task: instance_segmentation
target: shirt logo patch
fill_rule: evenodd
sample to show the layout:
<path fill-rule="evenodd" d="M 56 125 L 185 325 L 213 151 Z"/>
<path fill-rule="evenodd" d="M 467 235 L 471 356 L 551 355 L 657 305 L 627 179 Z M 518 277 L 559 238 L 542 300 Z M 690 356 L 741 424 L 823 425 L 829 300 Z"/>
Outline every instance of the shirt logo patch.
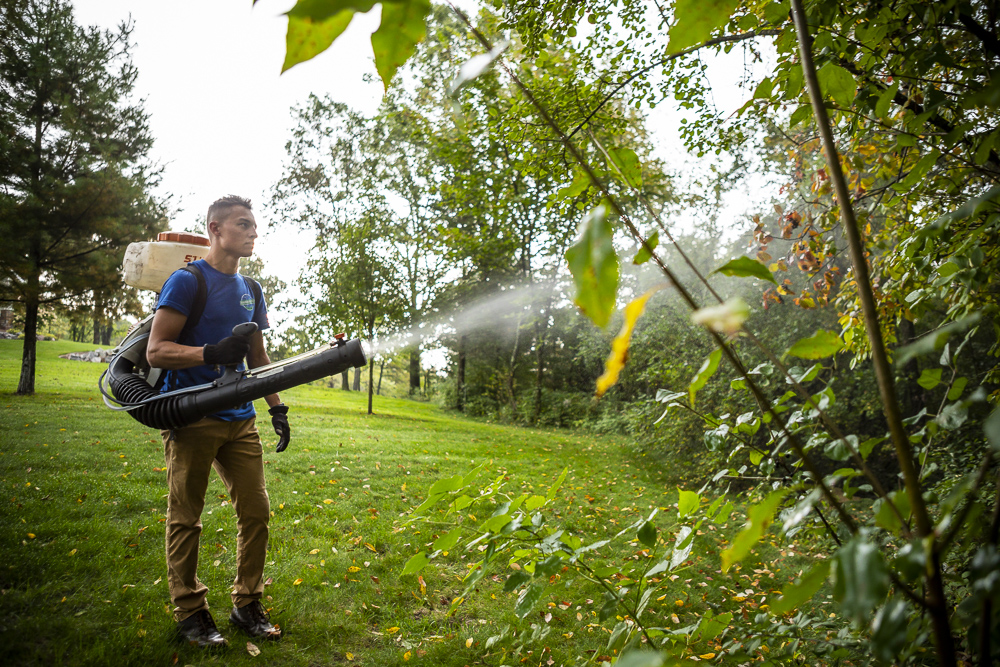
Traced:
<path fill-rule="evenodd" d="M 249 294 L 243 294 L 240 300 L 240 305 L 248 311 L 252 312 L 254 308 L 254 301 L 253 297 Z"/>

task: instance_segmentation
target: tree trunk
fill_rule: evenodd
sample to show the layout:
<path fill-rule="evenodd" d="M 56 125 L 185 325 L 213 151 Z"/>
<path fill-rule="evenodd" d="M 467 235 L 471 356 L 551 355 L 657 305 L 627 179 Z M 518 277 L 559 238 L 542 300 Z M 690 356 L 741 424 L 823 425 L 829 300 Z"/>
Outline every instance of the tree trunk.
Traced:
<path fill-rule="evenodd" d="M 542 322 L 540 319 L 536 326 L 536 362 L 537 366 L 536 370 L 534 400 L 534 406 L 531 420 L 531 424 L 534 425 L 539 421 L 542 407 L 542 394 L 544 363 L 544 357 L 546 337 Z"/>
<path fill-rule="evenodd" d="M 105 324 L 103 332 L 102 340 L 102 344 L 108 346 L 112 344 L 112 339 L 114 324 L 110 321 Z"/>
<path fill-rule="evenodd" d="M 342 381 L 341 385 L 341 389 L 345 391 L 350 391 L 350 385 L 349 370 L 345 370 L 341 375 Z"/>
<path fill-rule="evenodd" d="M 517 403 L 515 393 L 515 373 L 519 355 L 520 343 L 520 333 L 522 318 L 519 314 L 515 331 L 515 338 L 510 360 L 509 373 L 506 382 L 510 405 L 513 413 L 517 413 Z"/>
<path fill-rule="evenodd" d="M 35 390 L 35 370 L 36 364 L 37 330 L 39 304 L 37 298 L 28 301 L 25 308 L 24 337 L 21 371 L 18 386 L 16 391 L 17 395 L 33 395 Z"/>
<path fill-rule="evenodd" d="M 380 396 L 381 385 L 383 374 L 384 368 L 386 361 L 384 357 L 380 362 L 380 370 L 376 393 Z"/>
<path fill-rule="evenodd" d="M 361 391 L 360 381 L 361 373 L 360 368 L 355 368 L 354 370 L 353 391 Z"/>
<path fill-rule="evenodd" d="M 410 352 L 409 363 L 409 393 L 412 395 L 420 392 L 420 351 L 419 346 L 415 346 Z"/>
<path fill-rule="evenodd" d="M 373 391 L 374 385 L 373 381 L 374 359 L 369 359 L 368 398 L 368 413 L 369 415 L 373 414 L 372 404 L 373 406 Z"/>
<path fill-rule="evenodd" d="M 464 411 L 466 363 L 466 352 L 467 336 L 463 335 L 459 337 L 458 354 L 458 362 L 456 382 L 456 406 L 458 411 Z"/>

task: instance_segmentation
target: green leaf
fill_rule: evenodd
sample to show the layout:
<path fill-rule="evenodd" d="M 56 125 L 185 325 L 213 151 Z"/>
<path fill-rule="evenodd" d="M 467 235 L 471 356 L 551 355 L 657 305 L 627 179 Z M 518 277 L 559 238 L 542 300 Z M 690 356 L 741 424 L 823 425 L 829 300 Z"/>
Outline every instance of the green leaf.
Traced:
<path fill-rule="evenodd" d="M 641 265 L 652 259 L 652 252 L 647 250 L 647 246 L 652 249 L 655 250 L 659 243 L 658 231 L 656 231 L 646 239 L 646 244 L 640 247 L 632 262 L 635 265 Z"/>
<path fill-rule="evenodd" d="M 968 416 L 968 406 L 963 402 L 955 402 L 947 405 L 935 419 L 936 423 L 946 430 L 955 430 L 962 426 L 967 420 Z"/>
<path fill-rule="evenodd" d="M 574 301 L 586 316 L 602 329 L 607 325 L 614 310 L 619 280 L 619 263 L 613 244 L 613 227 L 608 217 L 609 211 L 605 204 L 600 204 L 587 214 L 581 224 L 577 241 L 564 253 L 578 291 Z"/>
<path fill-rule="evenodd" d="M 902 525 L 892 509 L 894 505 L 904 520 L 908 520 L 911 510 L 908 496 L 905 491 L 892 491 L 887 494 L 887 499 L 879 498 L 873 506 L 875 514 L 875 525 L 898 535 L 902 529 Z"/>
<path fill-rule="evenodd" d="M 937 368 L 935 369 L 927 369 L 923 371 L 917 381 L 918 385 L 930 391 L 940 383 L 943 369 L 941 368 Z"/>
<path fill-rule="evenodd" d="M 433 545 L 433 549 L 436 550 L 446 551 L 453 548 L 457 543 L 461 537 L 461 528 L 455 528 L 446 534 L 441 536 L 434 541 Z"/>
<path fill-rule="evenodd" d="M 800 105 L 791 115 L 789 121 L 789 127 L 793 128 L 803 121 L 812 116 L 812 109 L 811 105 Z"/>
<path fill-rule="evenodd" d="M 553 554 L 536 565 L 534 576 L 537 577 L 548 578 L 563 568 L 563 560 L 561 556 L 557 554 Z"/>
<path fill-rule="evenodd" d="M 692 514 L 698 508 L 700 501 L 700 497 L 698 493 L 679 489 L 678 512 L 679 518 L 684 518 Z"/>
<path fill-rule="evenodd" d="M 610 149 L 608 153 L 612 163 L 616 168 L 616 172 L 625 185 L 639 189 L 642 187 L 642 166 L 635 151 L 630 148 L 622 147 L 623 148 Z"/>
<path fill-rule="evenodd" d="M 546 497 L 549 500 L 553 500 L 556 494 L 564 482 L 568 473 L 568 468 L 564 468 L 560 475 L 547 492 Z"/>
<path fill-rule="evenodd" d="M 878 547 L 870 542 L 866 533 L 862 532 L 855 535 L 836 552 L 833 559 L 833 597 L 840 603 L 844 615 L 858 623 L 866 624 L 870 613 L 884 599 L 889 587 L 889 574 Z"/>
<path fill-rule="evenodd" d="M 781 598 L 771 603 L 770 609 L 772 613 L 779 614 L 789 613 L 812 598 L 821 587 L 828 576 L 830 571 L 830 561 L 820 561 L 801 577 L 798 582 L 783 589 Z"/>
<path fill-rule="evenodd" d="M 490 69 L 498 58 L 499 58 L 509 45 L 509 41 L 505 40 L 498 43 L 489 52 L 472 57 L 461 66 L 458 73 L 449 88 L 448 94 L 453 95 Z"/>
<path fill-rule="evenodd" d="M 692 408 L 695 403 L 695 394 L 704 387 L 708 380 L 714 375 L 718 368 L 721 358 L 721 349 L 716 349 L 706 358 L 695 377 L 692 380 L 689 386 L 689 397 Z"/>
<path fill-rule="evenodd" d="M 429 555 L 425 552 L 421 551 L 409 559 L 402 570 L 401 575 L 402 576 L 418 572 L 426 566 L 430 561 Z"/>
<path fill-rule="evenodd" d="M 325 51 L 345 30 L 353 18 L 354 12 L 350 10 L 346 10 L 322 19 L 316 19 L 303 16 L 289 15 L 286 36 L 286 55 L 281 71 L 283 73 L 295 65 L 308 60 Z"/>
<path fill-rule="evenodd" d="M 416 45 L 423 39 L 426 33 L 425 17 L 430 11 L 430 0 L 409 0 L 406 2 L 382 4 L 380 26 L 371 36 L 376 68 L 383 82 L 386 92 L 395 73 L 413 53 Z"/>
<path fill-rule="evenodd" d="M 727 262 L 726 264 L 711 273 L 721 273 L 728 276 L 741 277 L 754 277 L 777 284 L 776 280 L 771 272 L 764 264 L 750 257 L 744 256 Z"/>
<path fill-rule="evenodd" d="M 829 62 L 817 71 L 821 90 L 824 96 L 830 95 L 841 108 L 847 108 L 851 106 L 855 96 L 857 85 L 852 74 L 838 65 Z"/>
<path fill-rule="evenodd" d="M 995 408 L 984 422 L 983 428 L 988 442 L 996 452 L 1000 452 L 1000 408 Z"/>
<path fill-rule="evenodd" d="M 532 579 L 532 575 L 522 570 L 520 570 L 513 573 L 505 582 L 503 588 L 503 592 L 511 592 L 523 585 L 527 583 Z"/>
<path fill-rule="evenodd" d="M 909 641 L 908 630 L 911 622 L 912 610 L 906 601 L 896 597 L 892 597 L 880 608 L 872 622 L 872 631 L 870 636 L 872 652 L 878 660 L 885 664 L 895 664 L 897 657 Z"/>
<path fill-rule="evenodd" d="M 834 355 L 844 347 L 842 340 L 834 333 L 820 329 L 813 336 L 799 340 L 786 353 L 806 359 L 820 359 Z"/>
<path fill-rule="evenodd" d="M 770 493 L 764 501 L 749 510 L 749 522 L 744 528 L 734 539 L 730 547 L 722 551 L 722 571 L 726 572 L 734 564 L 739 562 L 748 555 L 753 546 L 760 540 L 773 521 L 775 512 L 785 496 L 790 492 L 787 488 Z"/>
<path fill-rule="evenodd" d="M 960 377 L 955 379 L 947 395 L 947 399 L 950 401 L 954 401 L 961 397 L 968 382 L 968 378 L 964 377 Z"/>
<path fill-rule="evenodd" d="M 687 560 L 694 546 L 693 531 L 691 527 L 687 526 L 681 526 L 676 534 L 674 551 L 671 555 L 669 566 L 671 570 L 675 569 Z"/>
<path fill-rule="evenodd" d="M 913 358 L 941 351 L 951 335 L 962 331 L 978 322 L 980 318 L 980 314 L 976 313 L 943 326 L 923 336 L 913 343 L 898 349 L 895 364 L 897 368 L 903 367 Z"/>
<path fill-rule="evenodd" d="M 539 583 L 529 585 L 520 595 L 515 606 L 515 614 L 518 618 L 523 620 L 531 611 L 534 606 L 541 598 L 545 588 L 545 584 Z"/>
<path fill-rule="evenodd" d="M 533 495 L 525 501 L 525 509 L 529 511 L 533 511 L 538 508 L 545 504 L 546 500 L 545 497 L 538 495 Z"/>
<path fill-rule="evenodd" d="M 459 474 L 454 476 L 436 481 L 430 488 L 428 494 L 430 496 L 444 494 L 450 492 L 456 491 L 462 488 L 464 479 L 463 475 Z"/>
<path fill-rule="evenodd" d="M 774 83 L 771 78 L 765 77 L 756 87 L 753 95 L 753 99 L 765 99 L 770 97 L 772 93 Z"/>
<path fill-rule="evenodd" d="M 364 13 L 370 11 L 378 0 L 298 0 L 294 6 L 286 13 L 290 17 L 307 18 L 317 21 L 325 20 L 343 11 L 348 11 Z"/>
<path fill-rule="evenodd" d="M 648 521 L 644 521 L 637 531 L 637 538 L 642 544 L 650 548 L 655 547 L 657 538 L 657 530 L 654 524 Z"/>
<path fill-rule="evenodd" d="M 877 117 L 883 120 L 887 118 L 889 107 L 899 87 L 899 81 L 893 83 L 890 87 L 886 89 L 880 94 L 876 103 L 875 112 Z"/>
<path fill-rule="evenodd" d="M 676 21 L 669 31 L 669 39 L 667 47 L 667 54 L 673 54 L 693 45 L 698 44 L 708 39 L 713 31 L 726 23 L 739 3 L 739 0 L 676 0 L 673 13 Z"/>
<path fill-rule="evenodd" d="M 725 612 L 715 616 L 707 615 L 702 621 L 700 625 L 700 637 L 699 641 L 710 642 L 720 635 L 729 625 L 732 621 L 733 615 L 731 612 Z"/>
<path fill-rule="evenodd" d="M 639 649 L 641 650 L 632 650 L 623 654 L 615 664 L 615 667 L 662 667 L 664 664 L 663 654 L 658 652 Z"/>

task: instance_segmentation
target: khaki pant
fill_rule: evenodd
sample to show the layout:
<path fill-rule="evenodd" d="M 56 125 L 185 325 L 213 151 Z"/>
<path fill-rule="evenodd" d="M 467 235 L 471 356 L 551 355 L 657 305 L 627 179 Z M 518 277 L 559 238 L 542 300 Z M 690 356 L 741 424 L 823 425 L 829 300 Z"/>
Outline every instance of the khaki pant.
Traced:
<path fill-rule="evenodd" d="M 161 432 L 167 469 L 168 497 L 166 524 L 166 555 L 169 589 L 174 608 L 174 619 L 180 621 L 208 606 L 206 597 L 208 589 L 197 577 L 199 541 L 202 529 L 201 519 L 210 474 L 213 467 L 226 487 L 237 516 L 237 572 L 232 592 L 234 607 L 241 607 L 261 598 L 263 590 L 263 572 L 268 541 L 269 502 L 263 474 L 262 447 L 254 419 L 232 422 L 206 418 L 184 428 Z"/>

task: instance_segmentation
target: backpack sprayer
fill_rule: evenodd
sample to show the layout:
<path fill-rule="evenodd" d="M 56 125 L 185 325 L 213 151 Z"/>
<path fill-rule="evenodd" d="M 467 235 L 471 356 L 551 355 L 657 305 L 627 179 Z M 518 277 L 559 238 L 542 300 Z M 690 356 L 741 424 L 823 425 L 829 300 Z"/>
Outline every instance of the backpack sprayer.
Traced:
<path fill-rule="evenodd" d="M 152 313 L 134 326 L 115 350 L 98 384 L 107 406 L 112 409 L 128 411 L 131 416 L 145 426 L 163 430 L 181 428 L 213 413 L 306 383 L 366 365 L 367 361 L 361 340 L 345 340 L 345 334 L 337 334 L 334 341 L 309 352 L 261 367 L 240 372 L 235 365 L 226 366 L 221 377 L 210 383 L 161 393 L 163 369 L 151 368 L 146 359 L 146 349 L 153 318 Z M 159 292 L 168 275 L 188 262 L 198 259 L 209 239 L 188 234 L 162 233 L 156 243 L 133 243 L 127 250 L 124 264 L 126 284 Z M 256 322 L 246 322 L 233 327 L 232 335 L 249 337 L 258 330 Z"/>

